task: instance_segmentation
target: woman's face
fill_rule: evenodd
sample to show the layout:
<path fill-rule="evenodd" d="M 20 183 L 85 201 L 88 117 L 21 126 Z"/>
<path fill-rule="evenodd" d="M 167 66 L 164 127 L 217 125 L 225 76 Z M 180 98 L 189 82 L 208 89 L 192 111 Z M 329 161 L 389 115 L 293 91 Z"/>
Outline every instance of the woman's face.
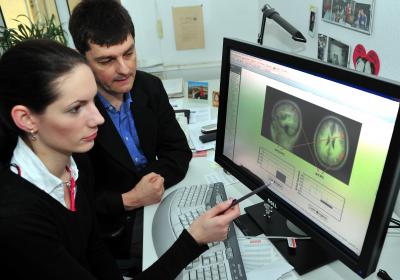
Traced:
<path fill-rule="evenodd" d="M 55 82 L 54 87 L 58 96 L 56 100 L 48 106 L 42 114 L 33 114 L 37 125 L 37 139 L 34 144 L 36 149 L 40 149 L 40 152 L 49 153 L 54 152 L 68 155 L 72 153 L 79 153 L 88 151 L 93 147 L 95 138 L 97 134 L 98 126 L 104 122 L 103 118 L 100 114 L 95 105 L 93 100 L 97 92 L 97 88 L 95 80 L 91 70 L 87 65 L 80 64 L 70 72 L 59 78 Z"/>

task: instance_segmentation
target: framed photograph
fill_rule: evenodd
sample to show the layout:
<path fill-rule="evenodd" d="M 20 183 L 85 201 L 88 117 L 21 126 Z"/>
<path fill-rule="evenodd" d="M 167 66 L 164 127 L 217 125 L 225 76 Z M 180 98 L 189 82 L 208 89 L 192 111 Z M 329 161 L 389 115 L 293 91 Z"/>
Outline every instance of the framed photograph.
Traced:
<path fill-rule="evenodd" d="M 374 7 L 375 0 L 323 0 L 322 16 L 322 20 L 331 23 L 344 27 L 368 34 L 370 35 L 372 31 L 372 27 Z"/>
<path fill-rule="evenodd" d="M 220 95 L 219 91 L 213 91 L 212 94 L 212 106 L 214 107 L 218 107 L 219 105 L 219 101 Z"/>
<path fill-rule="evenodd" d="M 308 32 L 311 37 L 314 37 L 316 28 L 315 29 L 316 22 L 316 18 L 317 8 L 314 6 L 310 6 L 309 8 L 310 12 L 309 21 L 309 28 Z"/>
<path fill-rule="evenodd" d="M 326 61 L 325 56 L 326 58 L 326 50 L 328 39 L 328 38 L 326 35 L 322 34 L 318 34 L 318 49 L 317 58 L 323 61 Z"/>
<path fill-rule="evenodd" d="M 208 98 L 208 82 L 202 82 L 192 81 L 188 81 L 188 98 L 193 99 L 202 99 L 207 100 Z"/>
<path fill-rule="evenodd" d="M 350 47 L 347 45 L 341 42 L 329 37 L 328 46 L 327 62 L 330 63 L 337 65 L 344 66 L 342 67 L 347 67 L 349 60 L 350 51 Z"/>

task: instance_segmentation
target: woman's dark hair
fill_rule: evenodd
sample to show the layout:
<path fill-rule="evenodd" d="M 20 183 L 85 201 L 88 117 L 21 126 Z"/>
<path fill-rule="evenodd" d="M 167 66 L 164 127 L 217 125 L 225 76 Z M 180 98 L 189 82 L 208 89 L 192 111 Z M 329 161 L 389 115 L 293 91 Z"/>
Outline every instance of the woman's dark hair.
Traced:
<path fill-rule="evenodd" d="M 81 54 L 85 54 L 90 48 L 88 43 L 93 43 L 102 46 L 110 46 L 119 44 L 125 41 L 130 33 L 134 39 L 135 37 L 135 32 L 132 20 L 128 12 L 121 4 L 114 0 L 83 0 L 75 7 L 69 21 L 69 30 L 72 36 L 76 48 Z"/>
<path fill-rule="evenodd" d="M 0 166 L 5 164 L 8 165 L 12 152 L 15 147 L 18 136 L 23 136 L 25 133 L 16 126 L 11 117 L 11 110 L 16 105 L 23 105 L 29 108 L 33 112 L 39 114 L 44 112 L 47 106 L 57 99 L 57 79 L 73 70 L 77 65 L 86 63 L 84 58 L 77 52 L 55 41 L 43 39 L 38 39 L 34 40 L 26 40 L 14 46 L 4 53 L 0 59 Z"/>

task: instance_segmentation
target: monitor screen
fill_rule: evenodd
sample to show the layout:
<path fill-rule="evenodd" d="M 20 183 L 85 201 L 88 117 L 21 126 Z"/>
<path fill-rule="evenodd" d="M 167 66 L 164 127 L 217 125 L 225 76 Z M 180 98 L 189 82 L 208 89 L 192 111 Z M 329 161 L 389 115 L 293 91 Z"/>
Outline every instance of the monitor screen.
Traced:
<path fill-rule="evenodd" d="M 300 227 L 331 254 L 342 261 L 361 276 L 365 277 L 375 270 L 398 191 L 397 176 L 399 148 L 399 107 L 400 85 L 310 59 L 231 39 L 224 39 L 221 78 L 216 151 L 215 160 L 252 190 L 262 182 L 274 181 L 260 196 L 277 207 L 279 212 Z"/>

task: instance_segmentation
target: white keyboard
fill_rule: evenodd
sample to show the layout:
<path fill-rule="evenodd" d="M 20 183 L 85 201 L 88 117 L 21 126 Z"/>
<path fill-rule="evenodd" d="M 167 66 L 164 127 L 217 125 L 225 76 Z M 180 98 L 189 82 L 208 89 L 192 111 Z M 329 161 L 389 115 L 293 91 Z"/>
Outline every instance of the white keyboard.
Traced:
<path fill-rule="evenodd" d="M 198 185 L 190 186 L 176 190 L 165 197 L 158 207 L 153 220 L 152 230 L 153 240 L 157 255 L 161 256 L 172 244 L 176 240 L 183 230 L 188 228 L 193 221 L 206 210 L 227 199 L 223 183 L 214 183 L 216 184 Z M 245 280 L 246 277 L 234 226 L 230 224 L 228 236 L 226 240 L 222 242 L 214 242 L 207 245 L 211 248 L 187 266 L 177 278 L 187 280 Z"/>

